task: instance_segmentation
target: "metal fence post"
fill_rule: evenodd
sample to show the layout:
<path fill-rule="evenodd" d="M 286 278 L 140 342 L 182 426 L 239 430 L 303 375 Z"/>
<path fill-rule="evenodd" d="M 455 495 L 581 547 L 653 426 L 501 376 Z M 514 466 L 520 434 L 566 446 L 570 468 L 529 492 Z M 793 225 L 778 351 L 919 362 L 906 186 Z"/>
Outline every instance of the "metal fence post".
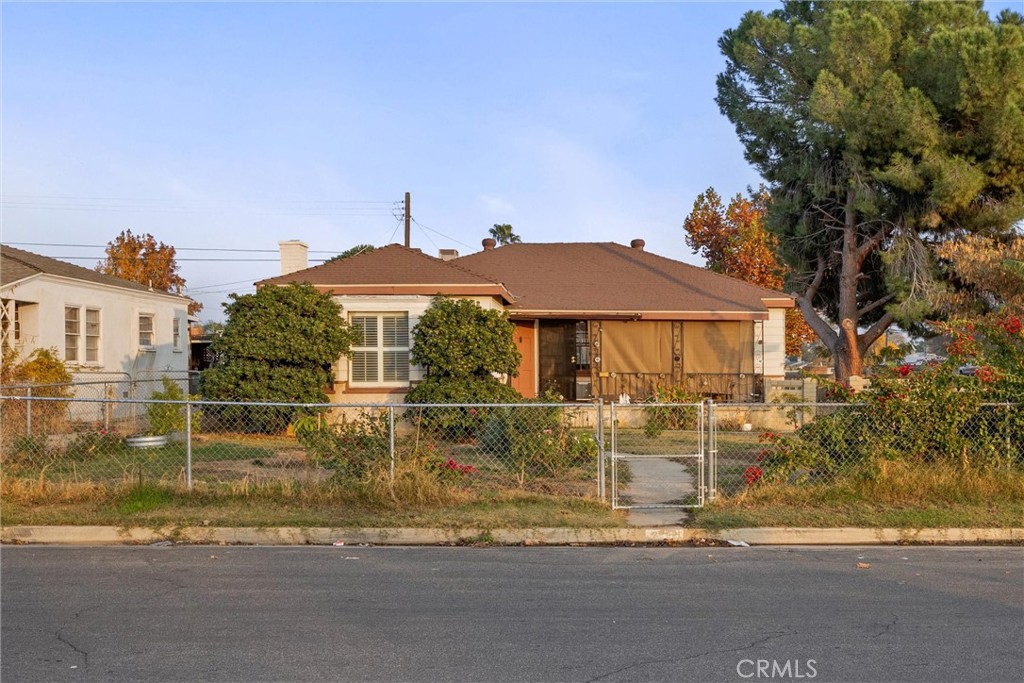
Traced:
<path fill-rule="evenodd" d="M 1006 447 L 1007 465 L 1008 467 L 1012 465 L 1014 458 L 1011 445 L 1011 420 L 1012 406 L 1009 402 L 1005 404 L 1006 414 L 1003 421 L 1005 437 Z M 1021 407 L 1019 403 L 1016 408 L 1021 409 Z"/>
<path fill-rule="evenodd" d="M 595 435 L 598 448 L 598 484 L 599 496 L 602 501 L 606 500 L 605 491 L 605 460 L 604 437 L 603 412 L 603 399 L 599 397 L 596 407 L 596 416 Z"/>
<path fill-rule="evenodd" d="M 27 389 L 26 412 L 26 435 L 31 437 L 32 431 L 32 388 L 30 385 Z"/>
<path fill-rule="evenodd" d="M 616 461 L 617 447 L 617 429 L 616 404 L 613 400 L 610 404 L 610 429 L 611 451 L 611 461 L 610 465 L 611 477 L 610 490 L 609 497 L 613 508 L 617 505 L 617 465 Z"/>
<path fill-rule="evenodd" d="M 715 412 L 715 404 L 713 399 L 707 399 L 707 413 L 708 471 L 708 498 L 711 502 L 717 498 L 717 457 L 718 453 L 717 444 L 717 426 Z"/>
<path fill-rule="evenodd" d="M 103 404 L 104 428 L 105 431 L 109 432 L 110 428 L 110 405 L 109 399 L 111 398 L 110 393 L 109 384 L 104 382 L 103 389 L 103 395 L 106 400 Z"/>
<path fill-rule="evenodd" d="M 394 411 L 394 406 L 388 406 L 389 443 L 390 469 L 390 482 L 393 484 L 395 480 L 395 434 Z"/>
<path fill-rule="evenodd" d="M 185 406 L 186 416 L 186 486 L 189 491 L 192 487 L 192 405 L 191 401 L 187 401 Z"/>
<path fill-rule="evenodd" d="M 135 390 L 136 386 L 134 378 L 130 380 L 128 387 L 128 395 L 130 400 L 129 407 L 130 420 L 132 433 L 137 433 L 137 409 L 135 401 Z"/>

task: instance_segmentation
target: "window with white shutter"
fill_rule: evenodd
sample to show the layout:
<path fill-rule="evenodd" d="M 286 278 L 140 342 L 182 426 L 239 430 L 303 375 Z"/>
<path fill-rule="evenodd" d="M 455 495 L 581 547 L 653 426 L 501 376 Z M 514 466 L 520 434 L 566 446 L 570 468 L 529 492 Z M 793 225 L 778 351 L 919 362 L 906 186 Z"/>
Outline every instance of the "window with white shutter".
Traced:
<path fill-rule="evenodd" d="M 360 313 L 351 315 L 350 322 L 360 335 L 350 352 L 350 383 L 354 386 L 407 386 L 409 379 L 409 348 L 410 344 L 408 313 Z"/>

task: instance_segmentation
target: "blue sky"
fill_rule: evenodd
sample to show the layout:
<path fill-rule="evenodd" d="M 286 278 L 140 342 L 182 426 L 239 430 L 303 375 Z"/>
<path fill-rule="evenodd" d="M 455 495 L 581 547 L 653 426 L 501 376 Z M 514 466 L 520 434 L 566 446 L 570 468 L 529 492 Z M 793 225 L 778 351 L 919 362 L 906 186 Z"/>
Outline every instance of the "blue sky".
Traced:
<path fill-rule="evenodd" d="M 251 281 L 278 274 L 276 253 L 192 251 L 199 248 L 276 250 L 279 239 L 303 239 L 320 259 L 359 243 L 386 244 L 403 238 L 391 204 L 412 193 L 412 245 L 434 255 L 440 247 L 472 253 L 494 223 L 510 223 L 525 242 L 647 240 L 648 250 L 698 264 L 685 245 L 681 225 L 697 194 L 711 185 L 726 197 L 760 181 L 745 161 L 733 130 L 714 104 L 715 78 L 724 65 L 716 40 L 749 9 L 773 10 L 778 3 L 663 3 L 659 4 L 4 4 L 2 10 L 2 240 L 7 243 L 35 242 L 102 245 L 127 228 L 175 246 L 191 293 L 205 304 L 202 319 L 219 319 L 226 291 L 252 292 Z M 31 250 L 91 267 L 103 254 L 97 247 L 23 246 Z M 992 3 L 990 12 L 1013 3 Z"/>

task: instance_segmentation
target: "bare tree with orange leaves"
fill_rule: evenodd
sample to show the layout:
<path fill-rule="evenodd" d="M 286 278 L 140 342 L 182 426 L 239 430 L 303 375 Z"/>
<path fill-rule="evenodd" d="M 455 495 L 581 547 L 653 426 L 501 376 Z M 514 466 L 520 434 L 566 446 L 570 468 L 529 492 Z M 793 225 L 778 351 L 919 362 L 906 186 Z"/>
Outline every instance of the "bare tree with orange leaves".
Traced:
<path fill-rule="evenodd" d="M 106 246 L 106 259 L 98 263 L 95 269 L 99 272 L 118 277 L 151 287 L 158 290 L 182 295 L 186 282 L 178 273 L 179 267 L 175 259 L 175 247 L 157 241 L 151 234 L 134 235 L 130 230 L 124 230 Z M 189 313 L 194 314 L 203 308 L 201 303 L 192 301 L 189 305 Z"/>
<path fill-rule="evenodd" d="M 704 258 L 708 269 L 763 287 L 776 290 L 782 290 L 787 270 L 778 257 L 778 238 L 766 230 L 764 221 L 770 196 L 762 185 L 757 191 L 750 192 L 748 198 L 739 193 L 731 199 L 727 207 L 723 206 L 720 196 L 711 188 L 698 196 L 689 215 L 685 218 L 686 243 L 694 252 Z M 797 308 L 786 310 L 786 355 L 800 355 L 802 343 L 815 340 L 815 335 Z"/>

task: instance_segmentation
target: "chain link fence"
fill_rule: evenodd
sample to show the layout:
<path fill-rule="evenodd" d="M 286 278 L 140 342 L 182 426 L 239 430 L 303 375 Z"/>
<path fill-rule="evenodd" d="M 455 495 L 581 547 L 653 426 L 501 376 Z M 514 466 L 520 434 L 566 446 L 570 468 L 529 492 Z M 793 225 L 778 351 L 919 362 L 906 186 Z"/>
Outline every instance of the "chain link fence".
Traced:
<path fill-rule="evenodd" d="M 710 497 L 732 496 L 763 480 L 799 484 L 829 484 L 845 477 L 872 477 L 889 464 L 929 467 L 952 467 L 963 472 L 1024 469 L 1024 407 L 1018 404 L 910 403 L 903 402 L 884 405 L 837 403 L 711 404 L 709 412 L 709 457 L 712 464 Z"/>
<path fill-rule="evenodd" d="M 155 481 L 175 484 L 292 481 L 301 483 L 362 481 L 370 477 L 384 477 L 392 482 L 416 476 L 428 476 L 479 490 L 515 489 L 569 496 L 593 497 L 599 494 L 600 410 L 597 404 L 443 405 L 321 405 L 22 396 L 8 394 L 2 398 L 3 438 L 0 444 L 4 476 L 45 477 L 50 481 L 111 483 L 128 480 Z"/>
<path fill-rule="evenodd" d="M 901 404 L 890 408 L 838 403 L 718 404 L 710 401 L 690 404 L 540 404 L 346 405 L 258 404 L 124 398 L 120 385 L 78 385 L 76 394 L 40 395 L 48 388 L 36 386 L 31 393 L 6 386 L 0 399 L 0 459 L 4 477 L 45 478 L 52 482 L 94 482 L 154 481 L 191 487 L 196 483 L 213 486 L 240 482 L 355 483 L 375 479 L 393 484 L 425 478 L 480 492 L 510 490 L 608 499 L 614 507 L 698 507 L 715 498 L 733 496 L 762 481 L 828 483 L 850 476 L 863 476 L 889 462 L 949 464 L 962 468 L 1024 468 L 1024 410 L 1020 404 L 982 404 L 968 408 L 941 404 Z"/>

